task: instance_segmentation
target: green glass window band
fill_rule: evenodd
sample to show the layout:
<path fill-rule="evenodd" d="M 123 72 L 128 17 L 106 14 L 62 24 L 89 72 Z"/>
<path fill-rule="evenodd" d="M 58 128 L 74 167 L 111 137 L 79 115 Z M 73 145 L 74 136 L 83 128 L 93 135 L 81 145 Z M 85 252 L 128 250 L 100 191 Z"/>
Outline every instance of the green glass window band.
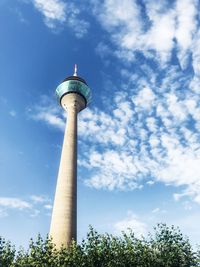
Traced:
<path fill-rule="evenodd" d="M 87 104 L 91 102 L 91 92 L 89 87 L 83 83 L 79 81 L 72 80 L 66 81 L 59 85 L 56 90 L 56 95 L 59 101 L 63 94 L 64 94 L 68 93 L 73 92 L 83 95 L 87 102 Z"/>

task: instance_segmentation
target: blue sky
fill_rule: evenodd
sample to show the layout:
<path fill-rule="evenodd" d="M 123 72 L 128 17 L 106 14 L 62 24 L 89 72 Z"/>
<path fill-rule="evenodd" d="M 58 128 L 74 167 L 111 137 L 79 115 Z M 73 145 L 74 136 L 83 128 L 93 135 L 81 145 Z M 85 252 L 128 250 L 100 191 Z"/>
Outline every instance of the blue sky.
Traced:
<path fill-rule="evenodd" d="M 78 74 L 86 80 L 92 91 L 93 99 L 89 107 L 79 114 L 78 197 L 78 239 L 84 237 L 90 224 L 100 232 L 107 232 L 118 234 L 130 226 L 138 235 L 145 234 L 159 221 L 180 226 L 183 233 L 189 236 L 193 244 L 199 243 L 200 199 L 200 23 L 199 14 L 200 2 L 193 0 L 162 1 L 110 0 L 99 1 L 93 0 L 80 1 L 48 0 L 0 0 L 0 120 L 1 124 L 0 149 L 0 234 L 18 245 L 26 246 L 30 237 L 35 237 L 39 231 L 43 235 L 48 234 L 66 116 L 55 99 L 55 89 L 64 78 L 72 74 L 74 63 L 78 63 Z"/>

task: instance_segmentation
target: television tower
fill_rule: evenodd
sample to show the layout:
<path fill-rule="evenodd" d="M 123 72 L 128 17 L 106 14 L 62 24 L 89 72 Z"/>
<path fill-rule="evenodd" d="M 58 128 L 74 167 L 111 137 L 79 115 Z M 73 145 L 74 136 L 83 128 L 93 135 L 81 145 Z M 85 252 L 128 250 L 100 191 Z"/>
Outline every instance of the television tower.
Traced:
<path fill-rule="evenodd" d="M 77 114 L 87 106 L 91 99 L 91 93 L 86 81 L 77 75 L 77 65 L 75 65 L 74 74 L 66 78 L 56 89 L 56 95 L 62 108 L 67 112 L 67 120 L 61 156 L 56 189 L 53 209 L 50 230 L 50 236 L 58 249 L 62 246 L 66 247 L 70 244 L 72 240 L 76 240 L 77 236 Z"/>

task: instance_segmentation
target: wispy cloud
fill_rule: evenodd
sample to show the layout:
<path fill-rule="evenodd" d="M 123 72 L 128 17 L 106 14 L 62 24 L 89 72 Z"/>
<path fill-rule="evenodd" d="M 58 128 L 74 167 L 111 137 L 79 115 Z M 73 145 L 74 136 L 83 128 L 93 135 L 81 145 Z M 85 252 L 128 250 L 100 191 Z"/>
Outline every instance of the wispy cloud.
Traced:
<path fill-rule="evenodd" d="M 46 203 L 50 201 L 50 200 L 47 196 L 41 195 L 33 195 L 29 198 L 35 203 Z"/>
<path fill-rule="evenodd" d="M 9 113 L 11 117 L 16 117 L 17 114 L 15 110 L 11 110 Z"/>
<path fill-rule="evenodd" d="M 161 214 L 168 212 L 164 209 L 161 209 L 158 207 L 154 209 L 153 208 L 152 213 L 156 214 L 159 213 L 163 213 Z"/>
<path fill-rule="evenodd" d="M 30 217 L 34 218 L 38 216 L 40 214 L 40 210 L 36 209 L 34 209 L 30 215 Z"/>
<path fill-rule="evenodd" d="M 33 0 L 34 7 L 44 16 L 44 19 L 45 23 L 49 28 L 54 29 L 59 25 L 57 24 L 64 25 L 65 25 L 71 28 L 74 32 L 77 38 L 81 38 L 87 33 L 89 26 L 89 24 L 85 19 L 81 18 L 81 14 L 80 5 L 79 6 L 69 1 L 57 0 Z"/>
<path fill-rule="evenodd" d="M 63 131 L 65 127 L 65 123 L 63 119 L 63 114 L 61 108 L 58 107 L 58 105 L 56 105 L 56 100 L 54 103 L 52 100 L 45 96 L 42 96 L 40 100 L 40 103 L 36 105 L 33 107 L 27 109 L 27 113 L 29 117 L 37 121 L 45 121 L 47 124 L 59 129 Z"/>
<path fill-rule="evenodd" d="M 183 67 L 187 66 L 188 53 L 192 48 L 192 42 L 195 37 L 195 33 L 197 29 L 197 8 L 198 1 L 194 0 L 178 0 L 170 4 L 166 1 L 144 1 L 144 9 L 135 1 L 126 0 L 122 3 L 121 1 L 107 0 L 102 3 L 95 1 L 93 12 L 104 29 L 108 31 L 111 36 L 111 39 L 117 48 L 119 57 L 123 57 L 127 60 L 129 58 L 134 59 L 133 53 L 139 51 L 148 57 L 157 56 L 158 62 L 163 63 L 170 60 L 174 48 L 177 49 L 177 54 L 180 62 Z"/>
<path fill-rule="evenodd" d="M 65 11 L 66 5 L 63 1 L 59 0 L 46 0 L 48 1 L 40 0 L 35 0 L 33 1 L 35 8 L 39 11 L 44 15 L 46 22 L 49 27 L 54 27 L 54 23 L 57 21 L 62 22 L 64 22 L 66 18 L 65 17 Z"/>
<path fill-rule="evenodd" d="M 178 188 L 177 193 L 190 198 L 200 204 L 200 176 L 199 172 L 200 160 L 200 109 L 199 105 L 200 99 L 199 89 L 200 79 L 200 32 L 197 28 L 197 1 L 193 0 L 178 1 L 168 3 L 164 1 L 145 1 L 143 10 L 137 1 L 124 0 L 122 4 L 121 1 L 106 0 L 103 2 L 93 1 L 93 12 L 102 26 L 109 34 L 109 39 L 115 46 L 120 55 L 133 55 L 132 64 L 120 70 L 121 84 L 117 83 L 117 88 L 110 86 L 113 82 L 107 83 L 107 88 L 112 94 L 112 98 L 107 98 L 108 106 L 103 98 L 104 111 L 94 108 L 88 108 L 81 113 L 79 123 L 80 148 L 79 167 L 87 169 L 87 176 L 85 182 L 88 186 L 113 190 L 126 190 L 141 189 L 144 184 L 151 179 L 152 183 L 159 181 L 165 184 L 185 188 L 180 192 Z M 44 102 L 36 106 L 30 115 L 36 120 L 44 121 L 48 124 L 63 130 L 65 123 L 65 118 L 62 112 L 46 98 Z M 96 49 L 108 54 L 112 52 L 110 48 L 102 43 Z M 145 58 L 135 69 L 134 60 L 139 52 Z M 184 72 L 186 67 L 192 68 L 190 72 Z M 173 52 L 175 60 L 171 61 Z"/>
<path fill-rule="evenodd" d="M 160 210 L 160 208 L 156 208 L 152 210 L 152 213 L 158 213 Z"/>
<path fill-rule="evenodd" d="M 147 232 L 147 225 L 140 220 L 135 214 L 130 211 L 129 210 L 127 217 L 119 221 L 114 224 L 114 229 L 116 233 L 116 234 L 120 234 L 122 231 L 125 232 L 129 231 L 130 228 L 134 233 L 135 233 L 136 237 L 141 237 L 141 236 L 146 234 Z"/>
<path fill-rule="evenodd" d="M 18 198 L 1 197 L 0 198 L 0 206 L 7 208 L 17 209 L 21 210 L 25 209 L 29 209 L 33 207 L 32 206 L 29 202 L 22 200 Z"/>
<path fill-rule="evenodd" d="M 145 183 L 148 184 L 150 186 L 151 186 L 155 184 L 155 181 L 150 180 Z"/>
<path fill-rule="evenodd" d="M 48 204 L 44 205 L 44 208 L 48 210 L 51 210 L 52 209 L 52 205 Z"/>
<path fill-rule="evenodd" d="M 50 210 L 51 208 L 51 203 L 50 205 L 51 200 L 46 196 L 42 195 L 32 195 L 26 200 L 20 198 L 8 197 L 0 197 L 0 217 L 8 217 L 11 210 L 15 210 L 17 212 L 24 212 L 28 213 L 30 217 L 37 217 L 41 212 L 41 210 L 46 210 L 46 209 Z"/>
<path fill-rule="evenodd" d="M 179 51 L 177 55 L 178 55 L 179 59 L 180 62 L 183 67 L 187 66 L 189 55 L 188 50 L 191 51 L 193 39 L 195 38 L 195 34 L 197 27 L 197 20 L 196 16 L 198 11 L 198 1 L 194 0 L 188 0 L 182 1 L 178 0 L 176 4 L 177 20 L 176 30 L 175 34 L 178 45 L 178 49 Z"/>
<path fill-rule="evenodd" d="M 8 214 L 4 209 L 0 208 L 0 218 L 3 218 L 8 216 Z"/>
<path fill-rule="evenodd" d="M 199 198 L 200 186 L 199 182 L 200 178 L 199 174 L 200 150 L 199 142 L 200 138 L 199 118 L 200 108 L 198 104 L 200 96 L 188 87 L 189 81 L 194 77 L 186 76 L 181 70 L 176 67 L 167 67 L 163 72 L 163 76 L 158 87 L 157 85 L 157 74 L 153 74 L 147 67 L 145 75 L 141 78 L 137 74 L 129 75 L 128 88 L 113 93 L 112 103 L 102 111 L 96 108 L 92 109 L 88 108 L 81 113 L 79 119 L 79 140 L 81 144 L 79 148 L 79 166 L 88 170 L 88 176 L 85 180 L 86 185 L 100 189 L 102 188 L 112 190 L 126 190 L 141 189 L 145 180 L 148 182 L 151 176 L 151 184 L 157 181 L 176 186 L 185 186 L 184 194 L 200 204 Z M 53 108 L 46 107 L 43 102 L 41 108 L 38 106 L 33 117 L 44 121 L 63 130 L 64 126 L 64 117 L 62 113 L 54 111 L 54 116 L 58 117 L 63 126 L 61 127 L 40 116 L 41 109 L 46 112 L 52 112 Z M 127 82 L 127 77 L 123 75 L 123 79 Z"/>

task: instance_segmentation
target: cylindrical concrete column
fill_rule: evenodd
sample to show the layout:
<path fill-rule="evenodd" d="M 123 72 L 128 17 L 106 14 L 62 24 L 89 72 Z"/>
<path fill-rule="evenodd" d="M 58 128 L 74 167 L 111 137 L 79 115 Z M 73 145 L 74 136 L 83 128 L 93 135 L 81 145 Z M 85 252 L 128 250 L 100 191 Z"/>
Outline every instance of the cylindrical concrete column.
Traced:
<path fill-rule="evenodd" d="M 69 94 L 67 101 L 63 104 L 67 111 L 67 122 L 65 131 L 60 164 L 59 170 L 56 190 L 53 210 L 50 231 L 50 235 L 55 243 L 57 248 L 61 248 L 61 245 L 68 246 L 73 238 L 75 241 L 77 237 L 77 114 L 80 108 L 77 105 L 77 96 L 73 97 L 74 94 Z"/>

